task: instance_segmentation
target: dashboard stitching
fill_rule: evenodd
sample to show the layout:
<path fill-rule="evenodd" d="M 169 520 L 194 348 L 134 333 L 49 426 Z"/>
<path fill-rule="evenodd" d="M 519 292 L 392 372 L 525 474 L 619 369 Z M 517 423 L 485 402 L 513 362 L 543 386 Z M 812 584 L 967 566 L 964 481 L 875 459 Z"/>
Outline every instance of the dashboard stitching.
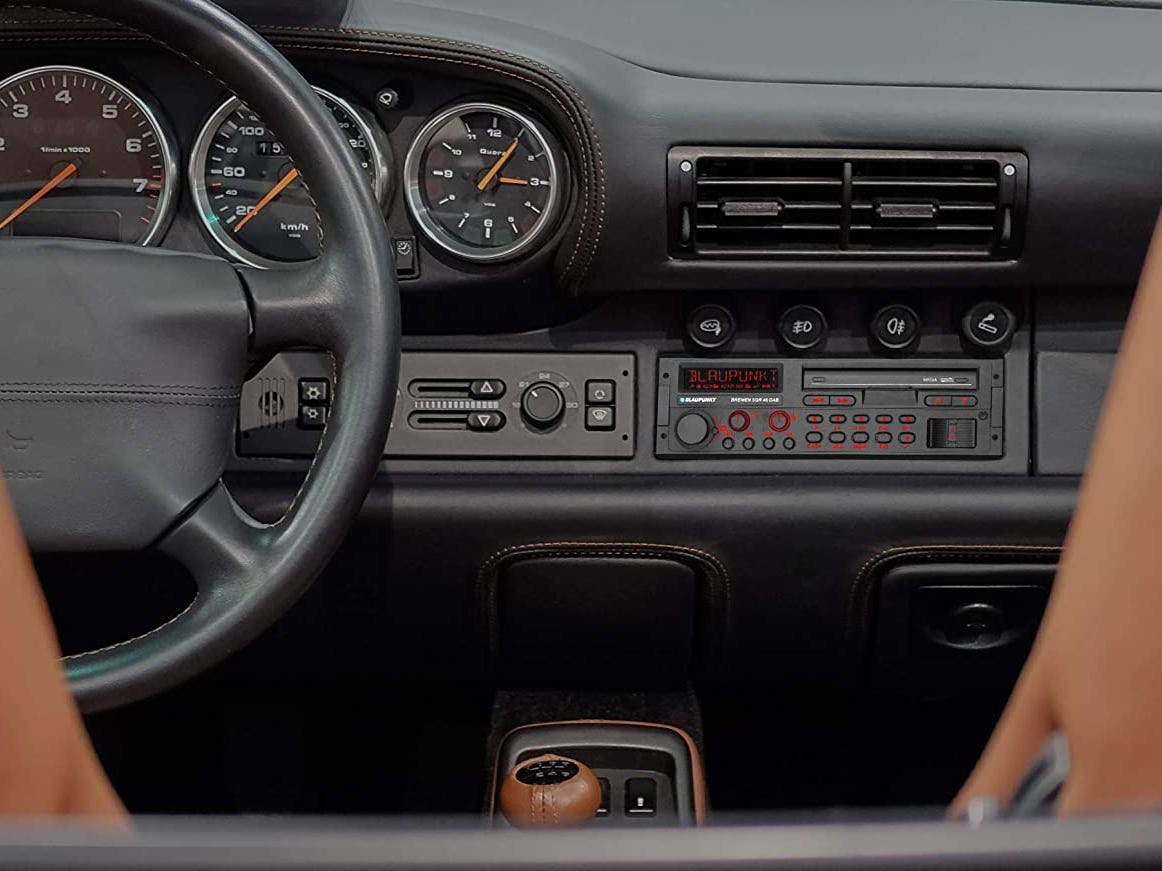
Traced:
<path fill-rule="evenodd" d="M 848 639 L 852 657 L 858 659 L 862 653 L 861 648 L 869 606 L 869 600 L 873 586 L 870 582 L 872 574 L 884 564 L 902 557 L 925 561 L 941 559 L 950 560 L 970 560 L 986 557 L 1002 557 L 1010 554 L 1018 556 L 1047 556 L 1060 555 L 1062 548 L 1055 546 L 1029 545 L 918 545 L 893 548 L 880 552 L 867 559 L 861 567 L 849 591 L 848 604 Z"/>

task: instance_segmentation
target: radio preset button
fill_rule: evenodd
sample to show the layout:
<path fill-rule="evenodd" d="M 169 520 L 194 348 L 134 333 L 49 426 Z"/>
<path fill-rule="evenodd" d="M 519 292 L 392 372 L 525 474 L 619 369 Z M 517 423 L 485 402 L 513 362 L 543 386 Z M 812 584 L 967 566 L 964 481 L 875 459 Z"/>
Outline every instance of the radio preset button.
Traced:
<path fill-rule="evenodd" d="M 748 429 L 750 425 L 750 416 L 744 411 L 739 410 L 731 413 L 728 419 L 729 427 L 736 432 L 742 432 Z"/>
<path fill-rule="evenodd" d="M 916 437 L 914 432 L 904 432 L 899 434 L 898 441 L 902 444 L 912 444 Z"/>
<path fill-rule="evenodd" d="M 854 415 L 852 419 L 855 424 L 866 424 L 870 421 L 870 417 L 865 414 L 858 414 Z"/>
<path fill-rule="evenodd" d="M 698 447 L 705 443 L 711 434 L 711 425 L 704 415 L 694 412 L 690 412 L 680 417 L 675 426 L 675 436 L 681 445 L 688 447 Z"/>
<path fill-rule="evenodd" d="M 722 440 L 722 447 L 726 450 L 732 450 L 735 446 L 735 442 L 733 438 L 727 437 Z"/>
<path fill-rule="evenodd" d="M 899 417 L 899 423 L 906 425 L 911 425 L 916 423 L 916 419 L 915 415 L 908 414 L 904 414 Z"/>
<path fill-rule="evenodd" d="M 763 440 L 762 445 L 765 450 L 772 450 L 775 448 L 776 444 L 774 439 L 768 437 Z"/>
<path fill-rule="evenodd" d="M 808 414 L 806 417 L 807 422 L 811 424 L 819 424 L 823 422 L 824 416 L 820 414 L 816 414 Z"/>
<path fill-rule="evenodd" d="M 755 446 L 755 440 L 752 438 L 747 438 L 743 440 L 742 445 L 745 450 L 752 450 Z"/>
<path fill-rule="evenodd" d="M 832 414 L 829 418 L 830 422 L 834 424 L 842 424 L 847 422 L 847 416 L 842 414 Z"/>
<path fill-rule="evenodd" d="M 878 444 L 889 444 L 892 440 L 892 434 L 888 432 L 878 432 L 875 437 Z"/>
<path fill-rule="evenodd" d="M 774 411 L 769 417 L 768 422 L 771 429 L 775 432 L 782 432 L 789 428 L 791 423 L 789 414 L 785 411 Z"/>
<path fill-rule="evenodd" d="M 877 416 L 875 421 L 879 424 L 890 424 L 893 420 L 892 415 L 882 414 Z"/>
<path fill-rule="evenodd" d="M 787 309 L 780 318 L 778 325 L 779 335 L 785 345 L 793 350 L 806 351 L 817 347 L 826 337 L 828 325 L 824 316 L 819 309 L 808 305 L 796 305 Z"/>
<path fill-rule="evenodd" d="M 839 431 L 841 432 L 833 432 L 829 434 L 829 441 L 834 444 L 842 444 L 846 442 L 846 433 Z"/>
<path fill-rule="evenodd" d="M 853 434 L 852 439 L 853 443 L 858 444 L 865 444 L 869 442 L 869 433 L 865 432 L 857 432 Z"/>
<path fill-rule="evenodd" d="M 809 432 L 806 436 L 806 440 L 808 444 L 820 444 L 823 440 L 823 434 L 819 432 Z"/>

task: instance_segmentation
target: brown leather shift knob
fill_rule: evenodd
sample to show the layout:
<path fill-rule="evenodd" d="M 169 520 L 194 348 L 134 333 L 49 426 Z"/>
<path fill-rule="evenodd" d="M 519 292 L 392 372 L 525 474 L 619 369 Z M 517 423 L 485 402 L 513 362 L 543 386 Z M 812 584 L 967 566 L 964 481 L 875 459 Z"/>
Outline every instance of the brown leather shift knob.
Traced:
<path fill-rule="evenodd" d="M 525 828 L 578 826 L 594 818 L 601 804 L 601 787 L 593 771 L 580 762 L 552 754 L 547 754 L 519 763 L 506 777 L 501 787 L 500 800 L 502 813 L 513 826 Z"/>

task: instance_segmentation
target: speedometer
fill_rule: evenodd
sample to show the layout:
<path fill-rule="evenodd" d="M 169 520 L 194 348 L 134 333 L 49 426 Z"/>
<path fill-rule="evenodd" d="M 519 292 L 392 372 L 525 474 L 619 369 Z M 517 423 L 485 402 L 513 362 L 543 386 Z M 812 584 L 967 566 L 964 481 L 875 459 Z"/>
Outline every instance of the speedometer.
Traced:
<path fill-rule="evenodd" d="M 210 115 L 193 148 L 189 176 L 200 217 L 212 237 L 238 260 L 259 267 L 272 267 L 314 258 L 320 251 L 320 228 L 314 202 L 290 155 L 272 129 L 237 98 L 229 99 Z M 388 179 L 383 139 L 355 107 L 335 95 L 316 86 L 315 90 L 332 114 L 380 202 L 385 198 Z"/>
<path fill-rule="evenodd" d="M 433 117 L 418 133 L 408 153 L 405 168 L 407 202 L 418 225 L 434 242 L 461 258 L 476 261 L 504 261 L 528 252 L 553 229 L 563 199 L 561 190 L 563 158 L 545 130 L 525 113 L 492 103 L 471 103 L 454 106 Z"/>
<path fill-rule="evenodd" d="M 177 161 L 163 125 L 143 100 L 107 76 L 80 67 L 56 66 L 26 70 L 0 82 L 0 237 L 27 236 L 72 237 L 148 245 L 157 241 L 169 222 L 175 200 Z"/>

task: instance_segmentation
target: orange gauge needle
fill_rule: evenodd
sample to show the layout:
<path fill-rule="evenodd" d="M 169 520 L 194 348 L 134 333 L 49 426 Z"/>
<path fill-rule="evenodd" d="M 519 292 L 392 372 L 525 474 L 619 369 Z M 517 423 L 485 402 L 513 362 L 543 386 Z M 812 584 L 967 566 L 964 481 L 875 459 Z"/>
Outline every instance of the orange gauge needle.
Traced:
<path fill-rule="evenodd" d="M 275 185 L 255 206 L 245 217 L 234 226 L 234 233 L 239 232 L 242 228 L 285 190 L 299 175 L 299 171 L 295 167 Z"/>
<path fill-rule="evenodd" d="M 481 181 L 477 184 L 478 190 L 483 191 L 490 183 L 514 152 L 518 146 L 519 142 L 519 138 L 514 138 L 512 143 L 498 159 Z"/>
<path fill-rule="evenodd" d="M 6 227 L 50 192 L 78 170 L 78 164 L 70 163 L 26 201 L 0 222 L 0 231 Z"/>
<path fill-rule="evenodd" d="M 529 181 L 525 179 L 516 178 L 501 176 L 499 180 L 501 184 L 524 185 L 528 185 Z"/>

